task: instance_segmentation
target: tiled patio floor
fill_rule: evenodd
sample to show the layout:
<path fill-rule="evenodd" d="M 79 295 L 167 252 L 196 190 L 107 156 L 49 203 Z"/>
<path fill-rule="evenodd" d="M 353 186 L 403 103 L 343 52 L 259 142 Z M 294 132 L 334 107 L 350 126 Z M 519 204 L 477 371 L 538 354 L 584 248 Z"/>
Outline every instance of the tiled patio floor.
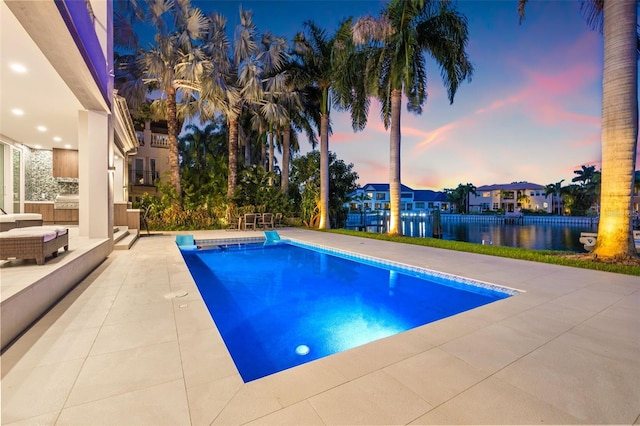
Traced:
<path fill-rule="evenodd" d="M 638 424 L 640 413 L 640 279 L 635 277 L 384 242 L 287 228 L 278 232 L 284 236 L 525 290 L 525 293 L 378 341 L 248 383 L 243 383 L 180 255 L 172 235 L 142 237 L 130 251 L 115 251 L 109 258 L 2 355 L 1 418 L 2 425 L 160 425 L 269 424 Z M 250 232 L 203 231 L 194 233 L 198 239 L 260 234 Z M 175 291 L 187 291 L 186 297 L 170 298 Z"/>

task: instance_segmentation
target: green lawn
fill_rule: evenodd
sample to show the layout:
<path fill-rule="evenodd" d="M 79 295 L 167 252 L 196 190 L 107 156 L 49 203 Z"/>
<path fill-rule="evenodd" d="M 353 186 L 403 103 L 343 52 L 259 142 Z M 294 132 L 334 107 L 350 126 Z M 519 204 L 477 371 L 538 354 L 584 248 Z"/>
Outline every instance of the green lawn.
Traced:
<path fill-rule="evenodd" d="M 606 263 L 590 259 L 580 259 L 568 257 L 566 252 L 554 251 L 546 251 L 489 245 L 481 245 L 473 243 L 427 238 L 408 237 L 404 236 L 394 237 L 384 234 L 339 229 L 323 231 L 333 233 L 401 243 L 410 244 L 466 252 L 539 262 L 589 269 L 640 276 L 640 262 L 636 265 L 630 265 Z"/>

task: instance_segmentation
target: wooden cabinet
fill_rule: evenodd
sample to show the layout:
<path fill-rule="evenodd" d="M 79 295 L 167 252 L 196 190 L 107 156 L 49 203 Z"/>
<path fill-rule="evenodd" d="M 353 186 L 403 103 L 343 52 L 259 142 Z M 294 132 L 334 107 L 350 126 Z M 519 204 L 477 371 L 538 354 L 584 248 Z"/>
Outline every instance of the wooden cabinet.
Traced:
<path fill-rule="evenodd" d="M 25 202 L 24 207 L 25 213 L 33 213 L 42 214 L 43 224 L 50 224 L 54 222 L 54 206 L 53 202 L 44 203 L 44 202 L 33 203 Z"/>
<path fill-rule="evenodd" d="M 53 148 L 53 177 L 70 178 L 78 178 L 79 173 L 78 170 L 78 151 L 76 150 L 61 149 Z"/>
<path fill-rule="evenodd" d="M 56 224 L 78 224 L 79 218 L 79 209 L 54 209 L 54 220 Z"/>
<path fill-rule="evenodd" d="M 42 215 L 44 225 L 45 224 L 73 224 L 77 225 L 79 221 L 79 209 L 54 209 L 54 202 L 25 202 L 24 207 L 24 213 L 37 213 Z"/>

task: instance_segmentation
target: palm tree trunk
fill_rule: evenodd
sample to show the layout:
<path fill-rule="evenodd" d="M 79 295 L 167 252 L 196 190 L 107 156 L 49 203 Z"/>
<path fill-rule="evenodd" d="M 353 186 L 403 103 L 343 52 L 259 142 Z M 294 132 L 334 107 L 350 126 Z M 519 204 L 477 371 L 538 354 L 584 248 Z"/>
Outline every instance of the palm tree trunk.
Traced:
<path fill-rule="evenodd" d="M 393 89 L 391 95 L 391 112 L 390 135 L 390 170 L 389 174 L 390 186 L 390 218 L 389 235 L 401 235 L 400 220 L 401 194 L 401 132 L 400 128 L 401 108 L 401 97 L 402 93 L 400 89 Z"/>
<path fill-rule="evenodd" d="M 269 141 L 268 152 L 269 152 L 267 164 L 267 169 L 269 172 L 273 171 L 273 158 L 275 131 L 272 129 L 269 133 Z"/>
<path fill-rule="evenodd" d="M 245 166 L 249 167 L 251 164 L 251 142 L 248 137 L 247 139 L 245 136 L 244 141 L 244 162 Z"/>
<path fill-rule="evenodd" d="M 329 229 L 331 228 L 329 220 L 329 160 L 328 139 L 329 117 L 329 113 L 322 113 L 321 116 L 320 141 L 320 212 L 319 229 Z"/>
<path fill-rule="evenodd" d="M 603 81 L 602 136 L 601 208 L 597 242 L 593 253 L 602 258 L 637 256 L 631 230 L 631 200 L 633 190 L 638 131 L 637 64 L 637 0 L 612 0 L 604 2 L 604 58 Z"/>
<path fill-rule="evenodd" d="M 290 142 L 291 130 L 290 125 L 286 125 L 283 132 L 283 146 L 282 163 L 281 186 L 281 192 L 286 195 L 288 192 L 289 170 L 290 156 Z"/>
<path fill-rule="evenodd" d="M 178 122 L 177 117 L 176 96 L 176 92 L 175 88 L 167 89 L 167 124 L 168 132 L 169 154 L 170 180 L 171 185 L 179 196 L 181 193 L 181 186 L 179 168 L 178 135 L 178 130 L 177 126 Z"/>
<path fill-rule="evenodd" d="M 228 148 L 229 160 L 229 166 L 227 198 L 231 199 L 234 193 L 237 181 L 237 160 L 238 148 L 238 125 L 239 121 L 237 116 L 232 115 L 229 120 L 229 144 Z"/>
<path fill-rule="evenodd" d="M 261 163 L 262 167 L 267 168 L 267 156 L 266 154 L 267 136 L 265 133 L 264 136 L 260 138 L 261 142 L 260 141 L 261 153 Z"/>
<path fill-rule="evenodd" d="M 270 133 L 270 135 L 269 140 L 270 138 L 269 147 L 269 155 L 268 170 L 269 172 L 273 172 L 274 168 L 274 155 L 275 135 L 276 131 L 274 127 Z M 270 176 L 268 182 L 269 186 L 273 186 L 273 180 Z"/>

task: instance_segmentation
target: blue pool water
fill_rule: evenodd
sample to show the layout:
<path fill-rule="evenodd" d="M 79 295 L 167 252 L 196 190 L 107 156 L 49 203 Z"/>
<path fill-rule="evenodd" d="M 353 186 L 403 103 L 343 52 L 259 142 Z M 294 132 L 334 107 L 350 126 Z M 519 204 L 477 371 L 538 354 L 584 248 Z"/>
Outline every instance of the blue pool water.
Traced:
<path fill-rule="evenodd" d="M 369 260 L 357 261 L 288 243 L 269 245 L 255 243 L 244 245 L 231 245 L 213 249 L 181 252 L 189 269 L 244 381 L 249 381 L 385 337 L 392 335 L 507 297 L 509 293 L 490 288 L 472 286 L 465 283 L 413 271 L 398 265 L 386 265 Z"/>

